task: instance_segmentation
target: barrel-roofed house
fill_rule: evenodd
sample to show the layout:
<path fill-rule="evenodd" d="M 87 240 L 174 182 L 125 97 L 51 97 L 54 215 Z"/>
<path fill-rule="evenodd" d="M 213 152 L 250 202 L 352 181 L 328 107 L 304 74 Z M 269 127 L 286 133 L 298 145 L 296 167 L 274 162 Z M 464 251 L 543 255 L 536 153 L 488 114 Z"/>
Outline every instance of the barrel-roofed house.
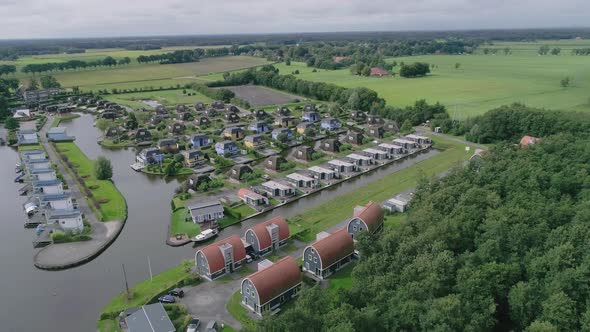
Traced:
<path fill-rule="evenodd" d="M 259 255 L 264 255 L 272 252 L 287 244 L 287 242 L 290 236 L 289 227 L 284 217 L 278 216 L 256 225 L 245 231 L 245 241 L 250 244 L 254 252 Z"/>
<path fill-rule="evenodd" d="M 287 256 L 267 267 L 252 274 L 244 279 L 241 284 L 241 290 L 242 304 L 255 313 L 261 316 L 265 313 L 276 310 L 285 302 L 298 295 L 302 284 L 301 272 L 295 261 L 292 257 Z"/>
<path fill-rule="evenodd" d="M 374 202 L 370 202 L 363 207 L 356 207 L 353 217 L 350 220 L 347 225 L 347 231 L 353 238 L 363 231 L 368 231 L 371 235 L 380 232 L 383 228 L 384 212 L 381 206 Z"/>
<path fill-rule="evenodd" d="M 246 251 L 242 240 L 239 236 L 234 235 L 206 246 L 196 252 L 195 257 L 196 270 L 201 276 L 209 280 L 213 280 L 234 271 L 243 265 L 246 255 Z"/>
<path fill-rule="evenodd" d="M 321 279 L 327 278 L 334 273 L 344 267 L 352 261 L 354 253 L 354 242 L 351 236 L 345 228 L 339 230 L 320 239 L 306 247 L 303 252 L 303 271 L 310 273 Z"/>

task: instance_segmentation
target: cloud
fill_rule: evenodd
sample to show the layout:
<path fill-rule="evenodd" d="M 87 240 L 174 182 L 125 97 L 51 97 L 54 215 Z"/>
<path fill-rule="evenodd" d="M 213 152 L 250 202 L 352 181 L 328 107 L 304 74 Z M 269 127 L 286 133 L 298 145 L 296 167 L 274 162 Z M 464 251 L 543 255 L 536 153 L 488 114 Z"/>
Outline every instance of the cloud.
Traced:
<path fill-rule="evenodd" d="M 590 11 L 590 0 L 521 0 L 517 1 L 501 0 L 347 0 L 196 0 L 191 1 L 159 0 L 0 0 L 0 11 L 6 14 L 0 22 L 0 38 L 94 37 L 103 36 L 250 33 L 376 30 L 417 30 L 546 27 L 567 27 L 587 25 L 587 15 Z"/>

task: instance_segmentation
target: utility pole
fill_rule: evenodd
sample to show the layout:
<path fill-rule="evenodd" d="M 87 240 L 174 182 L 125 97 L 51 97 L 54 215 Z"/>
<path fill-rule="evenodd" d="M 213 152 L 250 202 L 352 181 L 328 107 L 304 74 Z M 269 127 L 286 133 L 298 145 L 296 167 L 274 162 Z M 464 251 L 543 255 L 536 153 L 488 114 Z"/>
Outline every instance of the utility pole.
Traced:
<path fill-rule="evenodd" d="M 126 291 L 128 300 L 130 298 L 130 294 L 128 284 L 125 268 L 123 263 L 122 266 L 124 276 Z"/>
<path fill-rule="evenodd" d="M 153 281 L 153 276 L 151 266 L 151 262 L 149 256 L 147 256 L 148 262 L 149 271 L 150 275 L 150 281 Z"/>

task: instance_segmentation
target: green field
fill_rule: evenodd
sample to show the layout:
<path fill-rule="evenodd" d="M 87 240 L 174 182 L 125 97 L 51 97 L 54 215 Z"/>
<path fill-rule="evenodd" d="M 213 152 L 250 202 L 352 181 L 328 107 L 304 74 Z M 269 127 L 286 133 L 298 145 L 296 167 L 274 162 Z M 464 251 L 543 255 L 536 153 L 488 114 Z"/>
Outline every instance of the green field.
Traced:
<path fill-rule="evenodd" d="M 168 90 L 145 92 L 139 92 L 111 95 L 105 95 L 104 99 L 136 109 L 141 107 L 149 109 L 153 108 L 139 100 L 152 100 L 167 106 L 174 106 L 178 104 L 182 104 L 193 105 L 197 102 L 211 103 L 211 99 L 191 89 L 187 89 L 187 94 L 183 94 L 183 89 L 177 90 Z M 194 94 L 188 97 L 188 93 Z"/>
<path fill-rule="evenodd" d="M 412 79 L 397 77 L 378 78 L 353 76 L 347 69 L 333 71 L 321 70 L 315 73 L 303 63 L 294 63 L 290 66 L 278 65 L 280 72 L 285 74 L 297 69 L 302 73 L 296 77 L 308 80 L 330 82 L 346 87 L 366 87 L 376 91 L 389 105 L 400 106 L 409 105 L 422 98 L 430 102 L 440 102 L 448 106 L 450 115 L 460 119 L 480 114 L 499 106 L 516 102 L 521 102 L 531 106 L 565 110 L 590 111 L 590 102 L 588 92 L 590 88 L 590 57 L 565 55 L 555 56 L 525 55 L 451 55 L 437 55 L 397 58 L 387 60 L 407 63 L 421 61 L 436 65 L 432 74 L 426 77 Z M 573 81 L 570 87 L 564 88 L 560 86 L 560 80 L 568 75 Z M 455 63 L 460 63 L 459 69 L 455 69 Z"/>
<path fill-rule="evenodd" d="M 201 228 L 198 224 L 191 221 L 187 222 L 185 219 L 190 216 L 188 209 L 182 208 L 172 213 L 171 221 L 170 236 L 173 236 L 177 234 L 185 234 L 190 237 L 193 237 L 197 235 L 201 232 Z"/>

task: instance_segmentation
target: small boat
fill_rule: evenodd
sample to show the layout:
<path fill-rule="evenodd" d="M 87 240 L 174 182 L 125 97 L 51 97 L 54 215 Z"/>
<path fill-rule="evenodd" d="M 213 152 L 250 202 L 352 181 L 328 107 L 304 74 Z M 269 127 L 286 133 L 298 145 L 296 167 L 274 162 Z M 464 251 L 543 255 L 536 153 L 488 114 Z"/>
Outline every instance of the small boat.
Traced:
<path fill-rule="evenodd" d="M 208 229 L 201 232 L 201 233 L 195 236 L 193 241 L 196 242 L 203 242 L 208 240 L 218 235 L 219 231 L 216 229 Z"/>

